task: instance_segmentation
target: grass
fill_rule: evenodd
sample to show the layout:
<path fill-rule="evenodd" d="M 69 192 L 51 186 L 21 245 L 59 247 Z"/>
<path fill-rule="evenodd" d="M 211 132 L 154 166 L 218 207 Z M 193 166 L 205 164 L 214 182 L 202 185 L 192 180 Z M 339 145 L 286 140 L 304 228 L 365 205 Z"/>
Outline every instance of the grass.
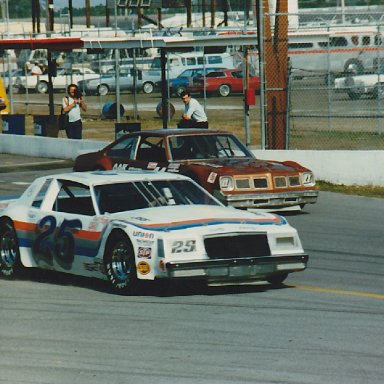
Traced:
<path fill-rule="evenodd" d="M 369 197 L 384 198 L 384 187 L 374 186 L 370 185 L 362 186 L 355 185 L 351 186 L 340 184 L 334 184 L 321 180 L 317 180 L 317 183 L 321 191 L 327 191 L 340 193 L 352 195 L 364 196 Z"/>

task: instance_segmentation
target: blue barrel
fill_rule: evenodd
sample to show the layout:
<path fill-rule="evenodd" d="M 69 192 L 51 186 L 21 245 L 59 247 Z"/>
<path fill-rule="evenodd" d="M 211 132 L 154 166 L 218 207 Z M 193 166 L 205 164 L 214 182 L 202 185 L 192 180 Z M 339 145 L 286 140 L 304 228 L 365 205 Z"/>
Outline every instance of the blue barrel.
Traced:
<path fill-rule="evenodd" d="M 21 114 L 5 114 L 3 115 L 2 116 L 2 133 L 9 134 L 25 135 L 25 115 Z"/>
<path fill-rule="evenodd" d="M 156 109 L 156 111 L 160 118 L 161 117 L 163 116 L 163 108 L 162 101 L 161 101 L 157 104 Z M 173 104 L 168 102 L 167 101 L 169 108 L 169 118 L 173 118 L 173 117 L 175 113 L 175 108 Z"/>
<path fill-rule="evenodd" d="M 117 117 L 117 103 L 111 102 L 109 102 L 105 104 L 102 109 L 102 115 L 107 119 L 116 119 Z M 123 116 L 125 111 L 125 110 L 122 104 L 120 104 L 120 116 Z"/>

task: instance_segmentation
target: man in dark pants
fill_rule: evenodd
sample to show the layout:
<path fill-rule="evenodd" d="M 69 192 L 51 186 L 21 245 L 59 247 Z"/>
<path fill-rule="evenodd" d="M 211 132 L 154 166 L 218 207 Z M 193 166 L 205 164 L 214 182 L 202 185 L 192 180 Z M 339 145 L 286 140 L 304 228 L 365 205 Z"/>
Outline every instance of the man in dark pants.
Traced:
<path fill-rule="evenodd" d="M 185 105 L 184 112 L 181 120 L 178 125 L 178 128 L 208 128 L 208 123 L 206 114 L 203 108 L 196 99 L 192 98 L 188 91 L 184 91 L 181 95 L 181 98 Z"/>
<path fill-rule="evenodd" d="M 63 112 L 68 114 L 68 122 L 66 125 L 66 133 L 68 138 L 75 139 L 82 139 L 82 130 L 81 111 L 87 111 L 87 106 L 83 100 L 81 93 L 76 84 L 70 84 L 67 89 L 68 93 L 68 96 L 64 97 L 62 101 Z"/>

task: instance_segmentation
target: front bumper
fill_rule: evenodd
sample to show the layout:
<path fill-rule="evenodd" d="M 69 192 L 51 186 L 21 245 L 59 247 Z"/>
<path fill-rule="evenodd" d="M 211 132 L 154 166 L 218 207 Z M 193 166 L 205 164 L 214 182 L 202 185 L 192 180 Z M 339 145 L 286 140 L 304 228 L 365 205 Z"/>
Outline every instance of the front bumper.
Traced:
<path fill-rule="evenodd" d="M 303 206 L 306 204 L 311 204 L 316 203 L 319 192 L 318 190 L 312 190 L 308 191 L 299 191 L 276 193 L 253 193 L 241 194 L 225 195 L 221 192 L 215 193 L 213 195 L 226 205 L 241 209 L 254 208 L 279 208 L 295 206 Z"/>
<path fill-rule="evenodd" d="M 166 268 L 169 278 L 202 278 L 209 281 L 246 280 L 262 280 L 277 274 L 283 274 L 301 271 L 307 268 L 308 258 L 308 254 L 298 254 L 294 255 L 268 256 L 231 259 L 213 259 L 198 261 L 186 261 L 170 262 L 166 263 Z"/>

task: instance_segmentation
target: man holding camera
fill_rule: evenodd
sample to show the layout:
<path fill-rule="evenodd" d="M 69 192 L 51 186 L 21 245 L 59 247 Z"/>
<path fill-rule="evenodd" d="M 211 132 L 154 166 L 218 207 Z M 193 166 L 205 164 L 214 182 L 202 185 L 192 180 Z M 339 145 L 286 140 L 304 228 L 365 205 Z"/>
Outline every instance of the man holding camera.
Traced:
<path fill-rule="evenodd" d="M 87 110 L 87 106 L 83 100 L 82 93 L 78 88 L 76 84 L 70 84 L 67 89 L 68 96 L 64 97 L 62 101 L 63 112 L 68 114 L 68 122 L 66 126 L 66 133 L 68 138 L 73 139 L 82 139 L 82 131 L 81 110 L 85 112 Z"/>

